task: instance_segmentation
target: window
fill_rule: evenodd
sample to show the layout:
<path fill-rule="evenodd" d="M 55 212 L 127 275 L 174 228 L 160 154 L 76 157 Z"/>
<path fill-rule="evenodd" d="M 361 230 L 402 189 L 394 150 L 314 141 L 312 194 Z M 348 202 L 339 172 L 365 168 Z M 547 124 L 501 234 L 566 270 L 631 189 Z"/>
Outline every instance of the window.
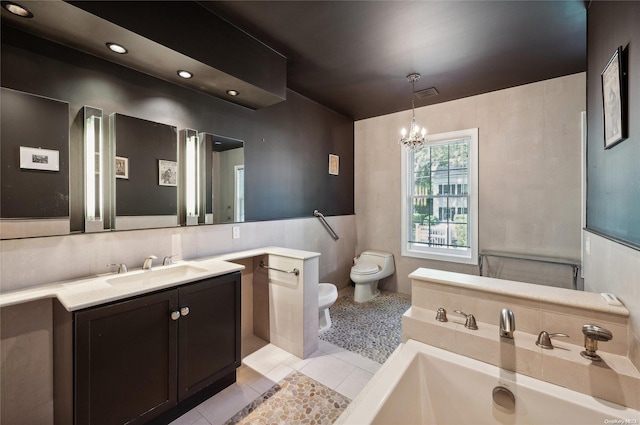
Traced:
<path fill-rule="evenodd" d="M 414 152 L 403 152 L 402 171 L 403 175 L 402 182 L 403 203 L 402 208 L 402 255 L 406 256 L 472 264 L 478 264 L 478 128 L 447 133 L 430 135 L 429 144 Z"/>

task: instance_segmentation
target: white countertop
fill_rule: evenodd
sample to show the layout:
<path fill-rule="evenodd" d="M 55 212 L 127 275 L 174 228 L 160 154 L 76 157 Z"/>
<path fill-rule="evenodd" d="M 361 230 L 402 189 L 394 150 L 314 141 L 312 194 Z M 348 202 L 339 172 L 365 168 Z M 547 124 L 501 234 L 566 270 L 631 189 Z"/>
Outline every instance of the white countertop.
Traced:
<path fill-rule="evenodd" d="M 68 311 L 74 311 L 126 298 L 176 286 L 203 279 L 243 270 L 244 266 L 230 262 L 235 260 L 270 254 L 304 260 L 320 256 L 320 253 L 276 247 L 266 247 L 257 249 L 236 252 L 188 261 L 180 261 L 168 266 L 157 266 L 153 268 L 154 272 L 139 270 L 132 270 L 124 274 L 117 274 L 111 273 L 42 285 L 0 294 L 0 307 L 8 306 L 48 298 L 57 298 Z M 160 274 L 182 267 L 190 271 L 183 276 L 167 279 L 146 279 L 143 284 L 128 283 L 135 281 L 138 275 L 142 280 L 159 270 Z M 126 283 L 115 283 L 120 279 Z"/>

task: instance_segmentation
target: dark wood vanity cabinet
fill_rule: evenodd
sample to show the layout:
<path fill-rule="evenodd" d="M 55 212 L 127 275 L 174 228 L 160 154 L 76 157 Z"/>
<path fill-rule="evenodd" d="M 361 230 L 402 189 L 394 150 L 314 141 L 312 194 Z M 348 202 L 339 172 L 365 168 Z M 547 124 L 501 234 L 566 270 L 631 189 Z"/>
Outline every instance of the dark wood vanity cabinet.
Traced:
<path fill-rule="evenodd" d="M 56 371 L 66 371 L 61 362 L 73 367 L 73 377 L 64 388 L 64 382 L 56 385 L 56 423 L 82 425 L 143 424 L 172 409 L 178 408 L 180 403 L 223 378 L 228 379 L 240 365 L 240 273 L 233 273 L 170 289 L 76 312 L 65 314 L 58 309 L 56 331 L 73 340 L 73 361 L 56 359 L 56 355 L 63 355 L 66 350 L 56 335 L 54 342 Z M 73 337 L 65 328 L 72 327 Z M 73 411 L 73 422 L 68 418 Z"/>

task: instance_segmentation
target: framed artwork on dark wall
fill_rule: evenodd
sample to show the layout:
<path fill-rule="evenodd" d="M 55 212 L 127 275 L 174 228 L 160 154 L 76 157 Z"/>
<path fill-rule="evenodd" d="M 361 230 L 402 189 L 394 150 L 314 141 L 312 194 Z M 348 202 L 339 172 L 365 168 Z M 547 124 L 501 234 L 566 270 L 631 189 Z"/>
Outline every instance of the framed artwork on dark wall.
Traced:
<path fill-rule="evenodd" d="M 37 170 L 52 171 L 59 171 L 59 151 L 55 150 L 37 148 L 20 146 L 20 168 L 23 169 Z"/>
<path fill-rule="evenodd" d="M 627 138 L 627 100 L 626 73 L 623 48 L 620 45 L 616 50 L 601 74 L 603 103 L 604 137 L 604 145 L 605 149 L 609 149 Z"/>

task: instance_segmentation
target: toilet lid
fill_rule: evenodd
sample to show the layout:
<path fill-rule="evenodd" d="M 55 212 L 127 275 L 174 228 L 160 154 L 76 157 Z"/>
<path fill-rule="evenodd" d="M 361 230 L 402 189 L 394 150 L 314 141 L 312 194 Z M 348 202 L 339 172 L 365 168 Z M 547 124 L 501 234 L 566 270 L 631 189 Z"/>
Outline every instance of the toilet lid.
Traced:
<path fill-rule="evenodd" d="M 378 272 L 379 268 L 376 264 L 359 262 L 361 263 L 359 263 L 353 266 L 352 271 L 357 274 L 373 274 Z"/>

